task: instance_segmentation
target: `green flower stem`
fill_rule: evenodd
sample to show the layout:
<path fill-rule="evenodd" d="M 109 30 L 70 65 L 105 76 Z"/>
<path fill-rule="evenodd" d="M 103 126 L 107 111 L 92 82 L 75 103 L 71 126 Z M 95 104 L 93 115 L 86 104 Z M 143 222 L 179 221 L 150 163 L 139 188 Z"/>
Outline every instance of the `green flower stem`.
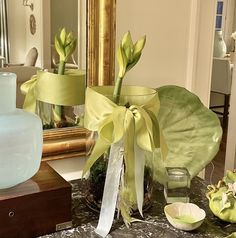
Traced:
<path fill-rule="evenodd" d="M 58 71 L 59 76 L 60 75 L 64 75 L 65 69 L 65 61 L 61 61 L 59 62 Z"/>
<path fill-rule="evenodd" d="M 119 103 L 121 90 L 122 86 L 123 76 L 122 78 L 118 76 L 115 84 L 113 95 L 113 103 L 114 101 L 117 105 Z"/>
<path fill-rule="evenodd" d="M 59 105 L 55 105 L 54 110 L 54 117 L 58 123 L 59 122 L 63 120 L 62 119 L 64 120 L 65 118 L 64 111 L 64 107 Z M 58 70 L 58 74 L 60 75 L 64 75 L 65 69 L 65 61 L 60 61 L 59 63 Z"/>

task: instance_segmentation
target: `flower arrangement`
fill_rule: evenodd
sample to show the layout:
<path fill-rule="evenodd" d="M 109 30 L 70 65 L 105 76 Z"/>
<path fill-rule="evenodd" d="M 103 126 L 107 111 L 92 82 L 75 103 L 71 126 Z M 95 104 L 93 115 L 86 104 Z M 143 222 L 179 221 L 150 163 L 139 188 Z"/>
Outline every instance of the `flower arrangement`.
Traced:
<path fill-rule="evenodd" d="M 55 36 L 55 48 L 59 56 L 59 63 L 58 67 L 57 72 L 60 76 L 65 74 L 65 67 L 66 63 L 71 56 L 74 52 L 76 48 L 77 43 L 77 39 L 74 37 L 72 32 L 67 33 L 65 28 L 63 28 L 58 35 Z M 67 125 L 65 116 L 64 107 L 59 105 L 54 105 L 54 111 L 53 109 L 54 114 L 54 118 L 56 125 L 56 127 L 63 127 Z"/>
<path fill-rule="evenodd" d="M 144 195 L 144 191 L 145 161 L 146 153 L 152 153 L 155 148 L 160 148 L 160 141 L 153 136 L 158 135 L 160 131 L 158 125 L 156 112 L 159 110 L 159 100 L 156 90 L 148 88 L 132 86 L 122 86 L 123 79 L 127 72 L 134 67 L 140 59 L 146 40 L 145 36 L 133 43 L 130 32 L 127 31 L 118 47 L 117 52 L 117 57 L 119 65 L 119 72 L 114 86 L 108 86 L 87 88 L 86 93 L 84 124 L 87 129 L 98 132 L 98 138 L 91 154 L 84 168 L 83 176 L 91 169 L 94 178 L 102 172 L 99 168 L 102 164 L 96 164 L 104 153 L 109 155 L 107 170 L 100 215 L 99 223 L 96 232 L 103 237 L 107 235 L 111 227 L 116 207 L 121 214 L 126 225 L 128 226 L 133 222 L 139 220 L 132 217 L 132 210 L 137 209 L 142 216 L 142 210 Z M 140 96 L 145 96 L 143 97 L 140 101 Z M 97 167 L 94 171 L 92 167 Z M 94 104 L 95 101 L 99 103 Z"/>
<path fill-rule="evenodd" d="M 121 91 L 123 78 L 128 71 L 136 65 L 140 58 L 142 53 L 142 51 L 145 45 L 146 40 L 146 36 L 141 37 L 134 45 L 133 43 L 130 32 L 128 31 L 124 36 L 121 42 L 118 47 L 117 52 L 117 58 L 119 66 L 119 70 L 117 80 L 116 78 L 115 85 L 113 95 L 113 100 L 115 103 L 119 103 L 119 99 Z"/>
<path fill-rule="evenodd" d="M 45 70 L 39 70 L 35 76 L 34 76 L 28 81 L 21 85 L 21 92 L 26 95 L 23 107 L 26 110 L 37 114 L 41 117 L 44 129 L 66 127 L 76 125 L 76 120 L 73 120 L 65 115 L 65 106 L 71 107 L 74 106 L 84 104 L 85 84 L 85 71 L 77 69 L 66 69 L 66 63 L 75 50 L 77 43 L 77 39 L 74 37 L 72 32 L 67 32 L 64 27 L 55 37 L 55 47 L 60 59 L 58 67 L 54 72 L 49 72 Z"/>
<path fill-rule="evenodd" d="M 94 185 L 96 194 L 103 192 L 99 221 L 95 232 L 104 237 L 108 234 L 113 222 L 115 211 L 122 215 L 124 223 L 129 227 L 131 223 L 140 220 L 133 217 L 133 211 L 137 210 L 143 217 L 144 188 L 145 168 L 149 168 L 153 175 L 154 180 L 164 184 L 166 180 L 165 167 L 187 167 L 192 177 L 196 175 L 213 159 L 219 148 L 222 132 L 219 121 L 216 115 L 202 104 L 198 97 L 182 87 L 174 86 L 164 86 L 157 89 L 142 87 L 121 85 L 126 74 L 139 60 L 146 42 L 145 35 L 134 44 L 129 31 L 122 38 L 117 50 L 117 58 L 119 65 L 119 72 L 114 86 L 88 87 L 86 91 L 84 126 L 89 130 L 97 133 L 96 142 L 87 161 L 83 171 L 83 176 L 88 175 L 95 182 L 101 183 L 105 180 L 104 188 L 99 191 L 98 186 Z M 107 159 L 104 164 L 103 157 Z"/>

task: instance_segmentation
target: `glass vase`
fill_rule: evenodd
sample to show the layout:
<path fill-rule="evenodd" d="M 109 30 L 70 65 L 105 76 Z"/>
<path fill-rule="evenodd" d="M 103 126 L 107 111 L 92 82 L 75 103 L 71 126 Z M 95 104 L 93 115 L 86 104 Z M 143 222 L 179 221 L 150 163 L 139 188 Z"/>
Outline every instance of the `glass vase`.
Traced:
<path fill-rule="evenodd" d="M 29 179 L 38 171 L 41 161 L 43 140 L 41 119 L 36 115 L 16 108 L 16 75 L 12 73 L 0 73 L 0 189 L 8 188 L 16 185 Z"/>
<path fill-rule="evenodd" d="M 102 201 L 105 182 L 108 164 L 109 154 L 109 150 L 101 156 L 95 163 L 91 169 L 89 175 L 87 179 L 87 188 L 88 188 L 86 192 L 86 202 L 88 207 L 96 212 L 100 212 Z M 152 197 L 153 181 L 153 175 L 152 170 L 149 166 L 145 166 L 144 173 L 144 186 L 143 184 L 144 190 L 143 211 L 147 211 L 151 206 L 152 204 L 151 195 Z M 132 210 L 132 214 L 137 214 L 138 210 L 137 206 L 135 206 Z M 94 140 L 92 139 L 90 138 L 90 140 Z"/>
<path fill-rule="evenodd" d="M 37 83 L 35 87 L 35 93 L 37 101 L 36 106 L 36 111 L 37 115 L 41 118 L 44 129 L 56 128 L 69 127 L 74 126 L 81 125 L 81 119 L 80 106 L 84 104 L 85 82 L 85 77 L 86 75 L 84 70 L 74 70 L 66 70 L 63 75 L 45 71 L 39 71 L 37 75 Z"/>
<path fill-rule="evenodd" d="M 102 154 L 99 158 L 93 165 L 91 169 L 87 178 L 88 188 L 86 194 L 86 200 L 88 207 L 97 212 L 99 212 L 102 204 L 103 194 L 105 182 L 107 174 L 107 170 L 109 157 L 111 152 L 111 146 L 106 152 Z M 152 161 L 145 161 L 144 174 L 144 180 L 143 187 L 144 191 L 143 204 L 143 212 L 149 209 L 152 203 L 151 199 L 153 186 L 153 180 Z M 136 105 L 140 106 L 145 104 L 148 101 L 155 95 L 151 94 L 144 94 L 146 95 L 138 94 L 138 90 L 135 95 L 121 95 L 119 99 L 119 106 L 123 106 L 128 108 L 132 105 Z M 91 132 L 87 141 L 87 155 L 89 156 L 93 150 L 97 140 L 98 136 L 98 132 Z M 138 212 L 138 208 L 136 203 L 132 208 L 131 215 L 134 214 L 135 216 Z M 153 153 L 147 151 L 145 158 L 147 160 L 152 160 Z M 104 95 L 112 101 L 112 95 Z M 122 146 L 116 151 L 124 151 L 126 154 Z M 124 174 L 125 172 L 125 164 L 124 166 Z M 135 142 L 135 138 L 131 138 L 134 140 Z M 112 155 L 115 157 L 118 155 Z M 85 111 L 86 114 L 86 108 Z"/>
<path fill-rule="evenodd" d="M 48 103 L 40 101 L 37 101 L 36 108 L 36 113 L 41 119 L 43 127 L 43 129 L 61 128 L 65 127 L 82 126 L 83 109 L 83 105 L 71 106 L 65 106 L 55 105 Z M 60 114 L 60 119 L 58 119 L 58 108 L 61 113 Z"/>

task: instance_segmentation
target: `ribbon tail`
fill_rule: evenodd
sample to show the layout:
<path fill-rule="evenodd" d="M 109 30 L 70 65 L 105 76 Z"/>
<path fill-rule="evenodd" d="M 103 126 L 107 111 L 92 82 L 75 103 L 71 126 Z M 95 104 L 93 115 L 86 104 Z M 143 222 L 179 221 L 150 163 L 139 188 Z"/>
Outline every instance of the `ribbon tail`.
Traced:
<path fill-rule="evenodd" d="M 109 148 L 110 144 L 105 142 L 105 141 L 100 138 L 102 137 L 99 137 L 90 156 L 87 161 L 83 170 L 82 177 L 84 177 L 84 176 L 90 169 L 100 156 Z"/>
<path fill-rule="evenodd" d="M 111 228 L 113 222 L 115 211 L 116 206 L 120 180 L 121 173 L 123 162 L 123 152 L 124 154 L 123 140 L 120 140 L 120 141 L 112 145 L 111 146 L 110 154 L 109 158 L 107 171 L 104 189 L 101 209 L 99 219 L 98 225 L 95 231 L 99 236 L 105 237 L 107 236 Z"/>
<path fill-rule="evenodd" d="M 162 159 L 166 160 L 165 159 L 167 158 L 168 152 L 168 148 L 165 138 L 161 129 L 159 125 L 159 121 L 158 123 L 159 129 L 160 143 L 160 147 Z"/>
<path fill-rule="evenodd" d="M 138 209 L 140 213 L 140 214 L 143 218 L 142 208 L 143 206 L 144 190 L 144 174 L 145 160 L 145 156 L 144 152 L 140 147 L 135 144 L 135 182 L 137 201 Z"/>
<path fill-rule="evenodd" d="M 35 113 L 36 109 L 36 101 L 35 92 L 35 88 L 37 81 L 37 77 L 35 74 L 30 80 L 26 82 L 21 85 L 21 91 L 25 96 L 24 104 L 23 105 L 23 109 L 25 109 L 27 111 Z"/>

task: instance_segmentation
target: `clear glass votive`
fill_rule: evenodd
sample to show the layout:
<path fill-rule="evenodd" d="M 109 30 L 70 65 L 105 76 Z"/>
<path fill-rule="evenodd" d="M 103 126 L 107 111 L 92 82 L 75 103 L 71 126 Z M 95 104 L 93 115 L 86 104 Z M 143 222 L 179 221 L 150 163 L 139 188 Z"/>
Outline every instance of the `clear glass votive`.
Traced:
<path fill-rule="evenodd" d="M 190 180 L 190 175 L 187 168 L 183 167 L 166 167 L 166 170 L 167 180 L 164 186 L 164 195 L 167 203 L 181 202 L 185 202 L 185 203 L 189 202 L 189 195 L 191 179 Z"/>

